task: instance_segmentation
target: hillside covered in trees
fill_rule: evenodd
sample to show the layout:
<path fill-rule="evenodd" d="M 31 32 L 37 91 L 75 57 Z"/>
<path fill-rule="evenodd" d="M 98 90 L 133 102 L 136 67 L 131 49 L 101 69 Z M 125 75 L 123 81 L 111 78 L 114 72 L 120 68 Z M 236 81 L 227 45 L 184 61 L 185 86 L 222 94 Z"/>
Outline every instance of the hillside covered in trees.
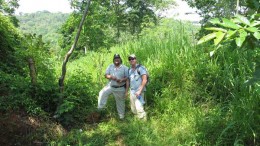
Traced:
<path fill-rule="evenodd" d="M 198 8 L 203 18 L 201 28 L 190 23 L 160 17 L 155 14 L 156 10 L 165 9 L 173 5 L 174 1 L 165 1 L 155 0 L 151 1 L 135 0 L 128 1 L 114 0 L 106 1 L 100 0 L 92 1 L 70 0 L 71 7 L 75 10 L 70 14 L 50 13 L 46 11 L 29 14 L 14 15 L 15 9 L 19 6 L 16 0 L 1 0 L 0 5 L 0 128 L 0 145 L 91 145 L 95 146 L 106 145 L 146 145 L 150 146 L 187 145 L 238 145 L 255 146 L 259 145 L 260 121 L 260 29 L 259 0 L 236 1 L 222 0 L 211 0 L 211 2 L 186 0 L 190 6 Z M 129 94 L 126 98 L 126 111 L 124 120 L 119 118 L 117 113 L 116 102 L 113 95 L 109 96 L 106 107 L 101 113 L 97 108 L 99 92 L 109 82 L 104 76 L 107 67 L 112 63 L 114 54 L 120 54 L 124 65 L 130 67 L 128 56 L 132 53 L 136 54 L 138 62 L 145 66 L 149 72 L 149 84 L 147 85 L 145 110 L 147 114 L 147 121 L 137 118 L 131 111 Z"/>
<path fill-rule="evenodd" d="M 51 50 L 54 51 L 59 51 L 60 49 L 59 44 L 58 42 L 61 37 L 61 35 L 59 32 L 59 30 L 69 16 L 69 14 L 63 13 L 53 13 L 46 11 L 37 11 L 39 12 L 31 13 L 20 13 L 20 14 L 16 16 L 19 21 L 19 29 L 24 33 L 29 33 L 33 34 L 42 35 L 43 39 L 46 43 L 50 43 Z"/>

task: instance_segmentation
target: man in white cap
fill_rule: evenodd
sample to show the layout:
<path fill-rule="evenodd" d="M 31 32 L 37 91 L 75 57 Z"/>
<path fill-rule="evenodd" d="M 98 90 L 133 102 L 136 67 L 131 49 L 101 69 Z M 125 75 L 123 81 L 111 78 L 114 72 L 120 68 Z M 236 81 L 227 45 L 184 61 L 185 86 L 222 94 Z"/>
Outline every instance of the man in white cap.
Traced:
<path fill-rule="evenodd" d="M 127 67 L 124 65 L 122 65 L 122 60 L 119 54 L 115 54 L 113 60 L 113 64 L 109 65 L 109 66 L 106 70 L 105 77 L 110 80 L 109 81 L 107 85 L 99 92 L 98 103 L 98 109 L 100 110 L 104 108 L 108 99 L 109 95 L 113 94 L 115 98 L 116 102 L 117 109 L 119 116 L 120 119 L 124 119 L 125 113 L 125 99 L 127 96 L 128 91 L 129 87 L 128 72 L 128 67 Z"/>
<path fill-rule="evenodd" d="M 146 90 L 147 76 L 148 74 L 145 68 L 137 63 L 136 57 L 135 54 L 131 54 L 128 58 L 129 61 L 131 66 L 129 70 L 129 74 L 130 90 L 130 95 L 131 109 L 134 114 L 136 114 L 139 119 L 143 119 L 146 120 L 146 113 L 144 110 L 144 108 L 142 102 L 137 98 L 140 98 L 140 95 L 143 99 L 144 97 L 144 93 Z"/>

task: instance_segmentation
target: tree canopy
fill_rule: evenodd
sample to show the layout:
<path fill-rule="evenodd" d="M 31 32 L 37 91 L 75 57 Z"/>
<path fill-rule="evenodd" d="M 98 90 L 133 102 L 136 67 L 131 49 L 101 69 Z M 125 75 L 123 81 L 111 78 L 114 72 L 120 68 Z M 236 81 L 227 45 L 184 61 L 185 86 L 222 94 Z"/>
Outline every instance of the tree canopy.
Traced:
<path fill-rule="evenodd" d="M 222 17 L 229 18 L 233 16 L 238 12 L 241 14 L 245 14 L 245 15 L 249 14 L 253 14 L 256 10 L 257 11 L 259 12 L 260 4 L 259 5 L 259 0 L 194 0 L 184 0 L 192 7 L 194 7 L 198 9 L 199 11 L 197 12 L 201 15 L 202 19 L 203 17 L 202 24 L 204 24 L 211 18 L 218 18 Z"/>

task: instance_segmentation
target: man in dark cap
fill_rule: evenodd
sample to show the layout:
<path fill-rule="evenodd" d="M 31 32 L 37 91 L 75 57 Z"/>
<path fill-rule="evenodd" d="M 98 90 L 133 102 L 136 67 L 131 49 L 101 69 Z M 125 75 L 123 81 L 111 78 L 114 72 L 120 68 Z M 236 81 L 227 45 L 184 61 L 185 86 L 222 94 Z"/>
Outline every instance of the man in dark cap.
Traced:
<path fill-rule="evenodd" d="M 98 103 L 98 109 L 100 110 L 104 108 L 108 99 L 109 95 L 113 94 L 115 98 L 116 102 L 117 109 L 119 116 L 120 119 L 124 119 L 125 113 L 125 99 L 127 96 L 128 91 L 129 87 L 128 74 L 128 68 L 124 65 L 122 64 L 122 60 L 119 54 L 115 54 L 113 58 L 113 64 L 109 65 L 107 69 L 106 70 L 105 77 L 110 80 L 109 81 L 107 85 L 99 92 Z"/>

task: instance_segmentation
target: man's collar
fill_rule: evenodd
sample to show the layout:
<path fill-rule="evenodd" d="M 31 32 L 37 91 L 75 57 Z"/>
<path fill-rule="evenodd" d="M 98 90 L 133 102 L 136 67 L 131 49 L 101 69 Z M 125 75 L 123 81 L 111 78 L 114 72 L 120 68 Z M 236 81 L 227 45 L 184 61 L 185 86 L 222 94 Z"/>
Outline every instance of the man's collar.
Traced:
<path fill-rule="evenodd" d="M 134 70 L 138 65 L 137 63 L 134 67 Z M 133 69 L 133 66 L 130 67 Z"/>
<path fill-rule="evenodd" d="M 114 64 L 112 65 L 116 68 L 121 68 L 122 66 L 122 65 L 121 63 L 118 67 Z"/>

